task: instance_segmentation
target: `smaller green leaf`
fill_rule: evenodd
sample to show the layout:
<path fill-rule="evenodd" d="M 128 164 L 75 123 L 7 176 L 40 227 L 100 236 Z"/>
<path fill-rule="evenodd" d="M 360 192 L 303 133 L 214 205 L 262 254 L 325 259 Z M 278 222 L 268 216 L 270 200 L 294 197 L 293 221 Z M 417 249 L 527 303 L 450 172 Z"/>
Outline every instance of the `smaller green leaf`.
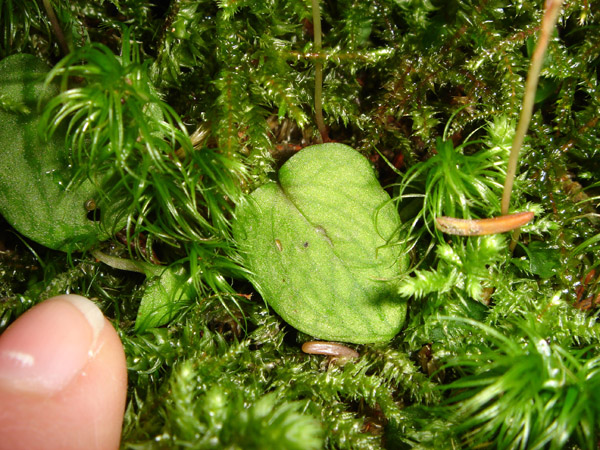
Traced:
<path fill-rule="evenodd" d="M 182 264 L 176 263 L 167 267 L 153 264 L 143 261 L 138 261 L 112 256 L 97 250 L 91 250 L 92 255 L 98 260 L 115 269 L 143 273 L 147 278 L 143 294 L 136 319 L 135 329 L 139 332 L 149 328 L 159 327 L 171 321 L 180 309 L 190 304 L 196 292 L 189 273 Z"/>
<path fill-rule="evenodd" d="M 195 293 L 189 274 L 182 265 L 173 265 L 166 268 L 143 263 L 143 267 L 148 277 L 146 287 L 137 313 L 135 328 L 138 333 L 149 328 L 158 327 L 169 323 L 182 308 L 189 305 Z"/>

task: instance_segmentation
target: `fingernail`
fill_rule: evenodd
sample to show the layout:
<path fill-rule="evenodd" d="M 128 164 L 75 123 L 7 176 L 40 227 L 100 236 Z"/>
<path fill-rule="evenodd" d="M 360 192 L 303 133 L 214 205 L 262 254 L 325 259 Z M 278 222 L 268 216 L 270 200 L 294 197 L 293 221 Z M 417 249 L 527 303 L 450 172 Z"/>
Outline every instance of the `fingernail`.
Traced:
<path fill-rule="evenodd" d="M 76 295 L 61 295 L 47 300 L 37 305 L 18 318 L 0 337 L 0 385 L 10 389 L 17 389 L 51 395 L 62 390 L 79 374 L 96 351 L 98 337 L 105 323 L 103 314 L 95 304 L 84 297 Z"/>

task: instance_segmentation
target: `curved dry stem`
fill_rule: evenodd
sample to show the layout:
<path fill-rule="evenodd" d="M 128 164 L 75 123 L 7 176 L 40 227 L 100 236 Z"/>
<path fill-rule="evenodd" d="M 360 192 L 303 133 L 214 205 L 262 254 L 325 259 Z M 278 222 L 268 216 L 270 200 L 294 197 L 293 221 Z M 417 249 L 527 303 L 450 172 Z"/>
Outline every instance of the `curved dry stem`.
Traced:
<path fill-rule="evenodd" d="M 526 86 L 520 118 L 512 145 L 508 165 L 503 194 L 501 206 L 501 210 L 502 214 L 508 214 L 510 203 L 510 199 L 517 167 L 519 155 L 532 115 L 534 104 L 535 95 L 546 49 L 551 35 L 557 21 L 561 6 L 563 0 L 546 0 L 546 9 L 542 21 L 540 37 L 533 54 L 526 82 Z"/>
<path fill-rule="evenodd" d="M 535 95 L 543 62 L 544 55 L 547 48 L 550 37 L 556 24 L 562 3 L 562 0 L 546 0 L 546 9 L 542 21 L 540 37 L 534 51 L 527 79 L 521 114 L 513 142 L 509 158 L 501 206 L 501 210 L 502 214 L 508 214 L 513 185 L 517 167 L 519 155 L 532 116 L 534 104 Z M 519 238 L 520 232 L 520 227 L 513 231 L 509 248 L 512 253 Z"/>
<path fill-rule="evenodd" d="M 50 0 L 43 0 L 43 4 L 49 19 L 60 48 L 63 54 L 67 55 L 70 51 L 68 44 L 62 29 L 50 2 Z"/>
<path fill-rule="evenodd" d="M 327 130 L 324 121 L 322 109 L 322 94 L 323 72 L 323 62 L 318 58 L 315 63 L 315 88 L 314 92 L 315 110 L 315 118 L 322 142 L 328 142 Z M 316 54 L 320 53 L 322 40 L 321 22 L 319 0 L 312 0 L 313 23 L 314 43 L 314 50 Z"/>
<path fill-rule="evenodd" d="M 518 229 L 532 220 L 534 216 L 534 212 L 521 212 L 513 214 L 484 219 L 462 219 L 450 217 L 437 217 L 435 224 L 436 228 L 444 233 L 453 235 L 464 236 L 480 236 L 492 234 L 497 234 Z"/>

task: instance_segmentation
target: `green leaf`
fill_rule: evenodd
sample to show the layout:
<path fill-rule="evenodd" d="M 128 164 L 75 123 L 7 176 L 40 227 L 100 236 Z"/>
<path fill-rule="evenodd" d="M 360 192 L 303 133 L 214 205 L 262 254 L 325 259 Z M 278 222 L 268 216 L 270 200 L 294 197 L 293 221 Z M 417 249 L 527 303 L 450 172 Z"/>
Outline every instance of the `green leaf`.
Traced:
<path fill-rule="evenodd" d="M 180 309 L 190 304 L 195 292 L 189 274 L 182 265 L 176 265 L 165 268 L 142 263 L 142 266 L 148 277 L 147 284 L 138 311 L 135 324 L 135 328 L 137 332 L 167 324 L 171 321 Z"/>
<path fill-rule="evenodd" d="M 238 207 L 233 233 L 245 252 L 245 264 L 252 274 L 251 280 L 268 304 L 290 324 L 301 331 L 319 338 L 357 343 L 363 343 L 389 340 L 399 331 L 405 320 L 406 304 L 398 295 L 398 279 L 407 266 L 408 260 L 402 245 L 393 245 L 400 222 L 399 216 L 387 193 L 382 189 L 368 161 L 352 148 L 339 144 L 322 144 L 306 148 L 290 159 L 280 170 L 278 183 L 272 182 L 262 186 L 251 194 L 249 201 Z"/>
<path fill-rule="evenodd" d="M 135 261 L 106 254 L 98 250 L 91 250 L 92 255 L 98 260 L 116 269 L 143 273 L 147 278 L 135 323 L 135 328 L 138 333 L 149 328 L 159 327 L 170 322 L 183 307 L 189 305 L 196 291 L 189 273 L 181 263 L 175 263 L 167 267 L 153 264 L 143 261 Z"/>
<path fill-rule="evenodd" d="M 0 110 L 0 212 L 12 226 L 25 236 L 47 247 L 67 251 L 76 250 L 109 237 L 112 230 L 108 224 L 115 223 L 115 212 L 118 206 L 99 198 L 96 188 L 91 180 L 84 180 L 80 183 L 71 183 L 71 175 L 64 152 L 64 145 L 59 132 L 46 142 L 40 135 L 38 107 L 59 92 L 55 85 L 43 86 L 49 67 L 32 55 L 16 54 L 0 61 L 0 95 L 10 100 L 11 104 L 24 105 L 19 111 Z M 86 208 L 91 200 L 100 207 L 101 222 Z"/>

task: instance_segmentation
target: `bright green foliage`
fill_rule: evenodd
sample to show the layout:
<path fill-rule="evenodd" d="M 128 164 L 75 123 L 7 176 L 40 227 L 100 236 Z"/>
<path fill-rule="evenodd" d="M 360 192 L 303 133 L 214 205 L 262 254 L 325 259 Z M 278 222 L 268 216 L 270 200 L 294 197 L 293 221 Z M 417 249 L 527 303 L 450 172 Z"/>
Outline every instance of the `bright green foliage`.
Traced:
<path fill-rule="evenodd" d="M 439 244 L 436 248 L 436 255 L 439 261 L 437 271 L 415 271 L 413 278 L 406 279 L 400 286 L 400 292 L 403 296 L 421 298 L 433 292 L 442 294 L 463 292 L 469 297 L 476 300 L 481 299 L 485 288 L 491 287 L 493 268 L 498 261 L 502 259 L 506 246 L 503 238 L 498 235 L 491 235 L 469 240 L 461 246 L 458 242 L 454 247 L 448 244 Z"/>
<path fill-rule="evenodd" d="M 68 179 L 87 180 L 109 169 L 112 179 L 102 185 L 105 198 L 123 199 L 128 225 L 105 252 L 139 262 L 184 263 L 198 292 L 162 327 L 136 332 L 136 318 L 150 278 L 105 267 L 88 253 L 65 255 L 30 242 L 3 221 L 0 260 L 0 328 L 4 329 L 17 315 L 47 296 L 69 291 L 93 297 L 120 331 L 129 362 L 130 391 L 122 448 L 190 448 L 207 435 L 216 448 L 301 433 L 311 439 L 284 441 L 291 448 L 322 446 L 327 449 L 461 448 L 480 443 L 482 447 L 513 448 L 516 427 L 530 417 L 528 448 L 541 441 L 568 449 L 587 448 L 599 441 L 595 415 L 600 332 L 597 322 L 600 254 L 600 224 L 597 218 L 600 135 L 598 68 L 600 59 L 600 2 L 595 0 L 565 2 L 549 48 L 511 202 L 515 210 L 534 210 L 536 219 L 524 229 L 513 255 L 505 247 L 508 237 L 452 238 L 433 231 L 433 219 L 442 214 L 475 219 L 497 215 L 507 153 L 520 110 L 525 77 L 543 13 L 544 0 L 333 0 L 320 2 L 323 33 L 321 52 L 314 52 L 311 4 L 305 0 L 169 0 L 55 0 L 51 2 L 73 53 L 62 54 L 40 1 L 0 1 L 1 57 L 27 52 L 50 64 L 63 90 L 46 116 L 49 129 L 61 122 L 54 139 L 66 137 L 62 159 L 73 167 Z M 324 63 L 323 116 L 332 140 L 349 145 L 371 159 L 384 188 L 391 185 L 410 247 L 412 267 L 399 288 L 408 298 L 407 324 L 390 342 L 355 347 L 361 357 L 342 366 L 299 352 L 307 338 L 266 308 L 247 280 L 231 230 L 236 206 L 245 194 L 268 182 L 294 150 L 316 143 L 313 104 L 315 60 Z M 0 95 L 0 108 L 11 115 L 36 111 Z M 243 427 L 236 426 L 235 411 L 243 413 Z M 547 384 L 533 384 L 531 373 Z"/>
<path fill-rule="evenodd" d="M 463 218 L 492 217 L 500 213 L 500 204 L 499 197 L 502 191 L 502 184 L 506 171 L 506 160 L 510 138 L 510 128 L 505 117 L 501 117 L 488 124 L 488 134 L 490 142 L 485 143 L 487 147 L 470 154 L 466 153 L 466 147 L 484 144 L 483 142 L 467 142 L 455 148 L 450 140 L 437 139 L 436 147 L 437 153 L 426 161 L 415 165 L 405 174 L 399 186 L 397 194 L 399 198 L 412 191 L 420 192 L 423 199 L 421 210 L 413 218 L 411 229 L 417 237 L 425 228 L 434 233 L 434 218 L 444 216 Z M 418 225 L 421 231 L 415 230 Z"/>
<path fill-rule="evenodd" d="M 447 366 L 461 371 L 462 377 L 443 388 L 454 392 L 448 401 L 453 407 L 457 424 L 452 431 L 463 435 L 465 445 L 471 448 L 489 442 L 494 442 L 497 448 L 528 449 L 548 448 L 561 450 L 572 439 L 585 449 L 597 448 L 598 423 L 600 412 L 600 357 L 591 357 L 589 349 L 571 349 L 552 342 L 552 337 L 541 335 L 534 325 L 519 321 L 514 323 L 513 335 L 522 333 L 523 339 L 521 343 L 509 338 L 488 327 L 472 322 L 473 331 L 483 332 L 490 341 L 491 346 L 479 345 L 449 362 Z"/>
<path fill-rule="evenodd" d="M 352 148 L 339 144 L 321 144 L 306 148 L 286 162 L 278 173 L 278 181 L 262 185 L 238 208 L 234 234 L 244 254 L 245 264 L 251 273 L 252 282 L 268 304 L 289 323 L 305 333 L 323 339 L 360 343 L 389 340 L 398 332 L 404 321 L 406 305 L 397 295 L 397 281 L 408 265 L 403 246 L 398 243 L 399 216 L 388 196 L 380 186 L 367 160 Z"/>
<path fill-rule="evenodd" d="M 170 322 L 180 310 L 190 304 L 195 294 L 193 284 L 188 272 L 181 264 L 175 263 L 167 267 L 141 261 L 137 261 L 111 256 L 95 250 L 91 253 L 98 260 L 116 269 L 142 273 L 148 278 L 144 286 L 135 323 L 135 331 L 140 332 L 149 328 L 160 327 Z"/>
<path fill-rule="evenodd" d="M 283 403 L 273 394 L 267 394 L 259 398 L 251 398 L 244 390 L 218 385 L 207 386 L 203 383 L 198 383 L 198 375 L 190 361 L 178 367 L 172 378 L 173 389 L 172 400 L 167 402 L 167 414 L 182 418 L 182 422 L 175 422 L 178 428 L 173 431 L 177 439 L 173 441 L 174 445 L 189 443 L 199 449 L 221 448 L 244 449 L 283 448 L 293 450 L 308 450 L 321 448 L 321 431 L 316 419 L 298 412 L 303 405 L 299 403 Z M 197 399 L 193 404 L 189 399 Z"/>
<path fill-rule="evenodd" d="M 20 2 L 17 0 L 0 0 L 0 60 L 11 54 L 24 51 L 28 45 L 32 45 L 32 36 L 40 32 L 47 40 L 51 35 L 51 31 L 50 24 L 44 16 L 41 4 L 35 1 L 29 2 Z"/>
<path fill-rule="evenodd" d="M 230 155 L 241 151 L 250 155 L 264 172 L 267 153 L 271 146 L 266 118 L 274 112 L 281 118 L 290 117 L 301 126 L 307 125 L 308 117 L 302 105 L 310 101 L 312 77 L 305 61 L 299 63 L 305 68 L 299 71 L 292 63 L 301 47 L 296 37 L 302 33 L 301 19 L 310 17 L 310 9 L 302 2 L 218 2 L 203 0 L 189 1 L 173 1 L 169 13 L 169 19 L 173 23 L 163 34 L 152 71 L 154 79 L 160 87 L 188 93 L 184 96 L 178 95 L 173 102 L 190 117 L 200 117 L 208 121 L 207 126 L 223 151 Z"/>
<path fill-rule="evenodd" d="M 131 382 L 136 388 L 135 399 L 126 417 L 126 441 L 134 448 L 167 448 L 191 446 L 198 448 L 265 448 L 265 443 L 280 439 L 280 443 L 267 448 L 366 448 L 379 445 L 382 422 L 371 415 L 376 410 L 382 410 L 388 419 L 400 422 L 403 416 L 397 402 L 398 397 L 430 404 L 441 400 L 432 383 L 419 371 L 405 353 L 385 344 L 362 347 L 360 360 L 340 366 L 335 363 L 328 365 L 318 356 L 309 356 L 300 351 L 300 343 L 293 345 L 295 333 L 286 331 L 279 319 L 269 313 L 260 302 L 243 305 L 253 331 L 238 339 L 239 329 L 218 301 L 209 301 L 192 311 L 183 325 L 138 336 L 126 342 Z M 147 379 L 153 380 L 170 365 L 173 371 L 159 385 L 156 392 L 148 392 Z M 375 432 L 363 432 L 363 427 L 371 421 Z M 144 353 L 150 358 L 139 358 Z"/>
<path fill-rule="evenodd" d="M 49 80 L 60 78 L 64 90 L 53 99 L 45 110 L 43 124 L 52 136 L 63 123 L 67 123 L 66 143 L 79 177 L 89 177 L 113 168 L 113 175 L 102 183 L 100 201 L 111 202 L 114 198 L 128 199 L 124 212 L 127 216 L 127 234 L 129 240 L 146 233 L 157 241 L 183 252 L 188 259 L 195 287 L 202 292 L 206 287 L 225 296 L 231 289 L 220 271 L 238 273 L 242 271 L 233 260 L 229 224 L 233 201 L 237 201 L 241 194 L 240 184 L 245 170 L 239 161 L 208 148 L 195 149 L 187 131 L 172 108 L 162 101 L 150 82 L 147 64 L 141 63 L 138 47 L 129 41 L 129 33 L 125 32 L 120 58 L 113 54 L 107 47 L 97 44 L 86 45 L 62 60 L 50 73 Z M 74 77 L 78 77 L 80 84 L 70 87 L 69 82 Z M 150 255 L 144 249 L 138 248 L 140 254 Z"/>
<path fill-rule="evenodd" d="M 145 178 L 144 174 L 137 165 L 132 168 L 131 163 L 138 160 L 132 153 L 146 153 L 161 171 L 170 170 L 161 159 L 162 153 L 172 153 L 181 145 L 186 153 L 191 150 L 184 131 L 177 130 L 178 118 L 170 107 L 161 101 L 149 80 L 146 67 L 140 63 L 136 45 L 131 46 L 129 33 L 125 33 L 121 54 L 118 58 L 110 49 L 100 44 L 93 44 L 71 54 L 54 67 L 48 77 L 48 82 L 60 77 L 62 92 L 51 100 L 45 110 L 44 123 L 51 136 L 63 122 L 68 122 L 67 148 L 71 151 L 74 162 L 87 172 L 105 169 L 114 160 L 119 170 Z M 81 77 L 86 83 L 69 88 L 70 77 Z"/>
<path fill-rule="evenodd" d="M 194 293 L 193 287 L 188 273 L 184 267 L 173 265 L 167 268 L 159 268 L 152 266 L 152 277 L 147 283 L 141 300 L 135 325 L 136 331 L 142 331 L 148 328 L 158 327 L 168 323 L 174 318 L 177 312 L 185 306 L 190 304 Z"/>

